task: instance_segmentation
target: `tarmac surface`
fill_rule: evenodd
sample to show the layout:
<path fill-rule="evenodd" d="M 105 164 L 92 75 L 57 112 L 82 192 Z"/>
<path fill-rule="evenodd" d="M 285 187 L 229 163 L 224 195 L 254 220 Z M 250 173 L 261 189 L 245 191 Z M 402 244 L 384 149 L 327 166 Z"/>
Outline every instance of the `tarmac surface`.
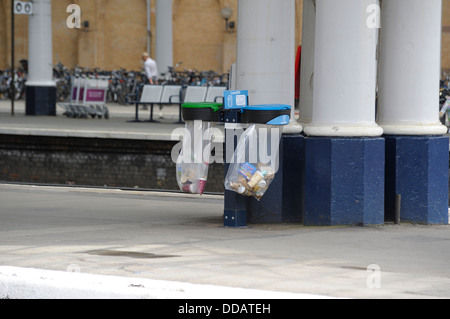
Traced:
<path fill-rule="evenodd" d="M 259 299 L 270 298 L 287 299 L 332 298 L 405 299 L 450 298 L 450 225 L 427 226 L 407 224 L 370 227 L 307 227 L 300 225 L 250 225 L 245 228 L 223 228 L 223 197 L 218 195 L 201 196 L 184 194 L 126 190 L 7 184 L 0 184 L 0 298 L 164 298 L 168 299 L 185 298 L 232 298 Z M 88 119 L 67 119 L 59 114 L 57 118 L 28 118 L 19 113 L 13 117 L 8 114 L 8 105 L 0 101 L 0 134 L 93 134 L 108 134 L 112 132 L 133 138 L 140 134 L 145 138 L 159 129 L 159 138 L 170 136 L 173 119 L 177 117 L 177 109 L 172 109 L 172 118 L 166 114 L 167 125 L 151 123 L 128 123 L 123 119 L 134 116 L 134 107 L 126 109 L 120 117 L 120 106 L 110 120 Z"/>
<path fill-rule="evenodd" d="M 187 296 L 179 293 L 185 284 L 215 287 L 216 291 L 207 289 L 188 298 L 221 298 L 228 295 L 223 291 L 224 287 L 248 289 L 247 293 L 231 295 L 252 299 L 263 291 L 269 294 L 265 297 L 314 298 L 450 298 L 450 226 L 388 225 L 373 227 L 305 227 L 301 225 L 253 225 L 239 229 L 223 227 L 223 198 L 219 196 L 200 196 L 132 191 L 13 185 L 1 184 L 0 192 L 0 282 L 8 282 L 7 287 L 0 285 L 0 298 L 50 296 L 54 298 L 78 296 L 60 290 L 49 294 L 38 278 L 54 278 L 51 274 L 39 271 L 31 285 L 20 283 L 21 277 L 29 277 L 28 269 L 64 272 L 59 285 L 71 285 L 74 273 L 108 276 L 138 280 L 128 286 L 150 287 L 139 280 L 157 280 L 160 286 L 180 285 L 172 291 L 178 295 L 140 290 L 145 298 L 182 298 Z M 103 291 L 93 284 L 83 289 Z"/>

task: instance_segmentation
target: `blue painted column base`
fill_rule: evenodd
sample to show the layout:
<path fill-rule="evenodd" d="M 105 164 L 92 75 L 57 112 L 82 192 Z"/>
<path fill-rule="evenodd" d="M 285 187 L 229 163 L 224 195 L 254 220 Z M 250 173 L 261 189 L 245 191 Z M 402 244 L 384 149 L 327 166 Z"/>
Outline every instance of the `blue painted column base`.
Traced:
<path fill-rule="evenodd" d="M 305 173 L 304 196 L 304 225 L 309 226 L 360 225 L 366 226 L 384 224 L 384 192 L 385 170 L 385 142 L 383 138 L 309 138 L 305 139 Z"/>
<path fill-rule="evenodd" d="M 385 212 L 387 221 L 395 221 L 395 212 L 396 196 L 401 194 L 400 221 L 424 224 L 448 224 L 449 174 L 449 138 L 442 136 L 418 137 L 420 136 L 385 136 L 386 144 L 386 177 Z"/>
<path fill-rule="evenodd" d="M 281 139 L 279 153 L 279 169 L 269 188 L 260 201 L 252 197 L 248 199 L 248 222 L 253 224 L 272 223 L 301 223 L 302 219 L 301 213 L 302 201 L 303 177 L 304 145 L 305 138 L 300 134 L 295 134 L 291 135 L 283 135 Z"/>
<path fill-rule="evenodd" d="M 56 87 L 38 86 L 26 86 L 26 116 L 56 116 Z"/>

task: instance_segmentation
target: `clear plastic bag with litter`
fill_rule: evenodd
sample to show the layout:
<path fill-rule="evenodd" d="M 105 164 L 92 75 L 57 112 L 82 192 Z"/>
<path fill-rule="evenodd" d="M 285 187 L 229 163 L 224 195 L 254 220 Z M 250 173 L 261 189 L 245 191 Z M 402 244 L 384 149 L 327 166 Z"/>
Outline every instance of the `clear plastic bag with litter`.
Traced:
<path fill-rule="evenodd" d="M 211 137 L 209 133 L 214 125 L 212 122 L 207 122 L 199 120 L 193 121 L 186 121 L 185 132 L 183 139 L 182 149 L 178 158 L 176 168 L 177 172 L 176 175 L 179 188 L 184 192 L 203 195 L 205 189 L 207 180 L 211 154 L 210 150 L 211 144 Z"/>
<path fill-rule="evenodd" d="M 259 202 L 264 195 L 275 177 L 278 170 L 279 160 L 279 148 L 282 132 L 282 128 L 278 126 L 251 124 L 240 137 L 230 163 L 229 169 L 225 178 L 225 189 L 235 192 L 242 195 L 256 198 Z"/>

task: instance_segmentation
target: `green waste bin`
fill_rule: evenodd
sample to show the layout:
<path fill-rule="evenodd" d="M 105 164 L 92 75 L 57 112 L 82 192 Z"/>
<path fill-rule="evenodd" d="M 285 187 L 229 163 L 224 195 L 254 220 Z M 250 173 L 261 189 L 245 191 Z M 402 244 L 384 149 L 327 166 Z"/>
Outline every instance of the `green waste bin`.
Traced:
<path fill-rule="evenodd" d="M 221 112 L 220 112 L 223 108 L 223 103 L 193 102 L 187 102 L 182 105 L 182 113 L 184 121 L 189 121 L 200 120 L 208 122 L 220 122 L 221 118 Z"/>

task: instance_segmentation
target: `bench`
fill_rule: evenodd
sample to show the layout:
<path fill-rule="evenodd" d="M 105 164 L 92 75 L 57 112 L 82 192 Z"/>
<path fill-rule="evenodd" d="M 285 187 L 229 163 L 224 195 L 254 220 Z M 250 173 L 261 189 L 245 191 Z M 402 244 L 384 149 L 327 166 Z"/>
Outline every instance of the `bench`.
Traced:
<path fill-rule="evenodd" d="M 181 119 L 181 105 L 183 100 L 182 97 L 182 86 L 174 85 L 165 85 L 164 89 L 160 104 L 167 104 L 171 105 L 175 104 L 179 105 L 180 113 L 179 121 L 175 124 L 183 123 Z"/>
<path fill-rule="evenodd" d="M 212 102 L 214 103 L 223 102 L 223 93 L 226 89 L 226 87 L 212 86 L 211 85 L 208 89 L 207 96 L 206 94 L 205 102 Z"/>
<path fill-rule="evenodd" d="M 154 104 L 179 104 L 181 94 L 182 86 L 172 85 L 143 85 L 142 92 L 139 100 L 127 102 L 135 105 L 135 119 L 128 122 L 143 122 L 139 120 L 139 105 L 143 105 L 150 104 L 150 119 L 144 122 L 159 122 L 153 119 L 154 109 Z M 139 89 L 136 95 L 139 96 Z"/>
<path fill-rule="evenodd" d="M 225 87 L 187 86 L 183 95 L 183 87 L 178 85 L 143 85 L 142 92 L 139 100 L 128 102 L 136 105 L 135 115 L 135 119 L 129 122 L 141 122 L 139 119 L 139 105 L 146 104 L 150 104 L 150 119 L 145 122 L 159 122 L 153 119 L 154 113 L 154 104 L 165 105 L 179 105 L 179 118 L 177 124 L 183 124 L 182 117 L 182 111 L 181 107 L 183 102 L 216 102 L 221 98 L 223 101 L 223 92 L 226 88 Z"/>
<path fill-rule="evenodd" d="M 149 122 L 155 122 L 153 119 L 153 105 L 160 103 L 163 90 L 164 87 L 161 85 L 144 85 L 142 88 L 142 92 L 139 100 L 127 102 L 135 104 L 135 119 L 127 122 L 141 122 L 139 119 L 139 104 L 151 104 L 151 116 Z M 139 90 L 138 88 L 136 95 L 137 97 L 139 94 Z"/>

